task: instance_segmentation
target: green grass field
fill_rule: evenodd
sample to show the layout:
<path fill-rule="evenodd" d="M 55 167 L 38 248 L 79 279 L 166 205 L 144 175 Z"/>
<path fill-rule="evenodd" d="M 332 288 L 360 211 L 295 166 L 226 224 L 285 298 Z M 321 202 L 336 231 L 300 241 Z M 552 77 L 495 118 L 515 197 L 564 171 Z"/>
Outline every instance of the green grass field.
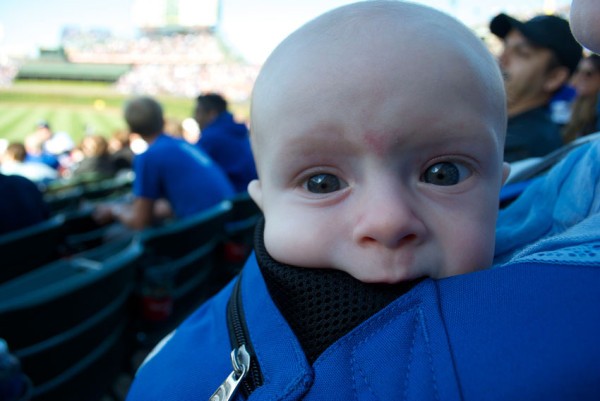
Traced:
<path fill-rule="evenodd" d="M 54 131 L 64 131 L 69 133 L 77 144 L 85 134 L 87 130 L 109 137 L 115 130 L 127 128 L 121 114 L 124 104 L 129 97 L 118 93 L 110 84 L 85 82 L 45 81 L 17 81 L 9 88 L 0 90 L 0 137 L 12 141 L 23 141 L 24 137 L 33 132 L 38 121 L 47 120 Z M 158 97 L 164 108 L 166 117 L 181 120 L 190 116 L 194 106 L 194 99 L 167 97 Z M 239 118 L 247 118 L 247 105 L 231 104 L 232 112 Z"/>

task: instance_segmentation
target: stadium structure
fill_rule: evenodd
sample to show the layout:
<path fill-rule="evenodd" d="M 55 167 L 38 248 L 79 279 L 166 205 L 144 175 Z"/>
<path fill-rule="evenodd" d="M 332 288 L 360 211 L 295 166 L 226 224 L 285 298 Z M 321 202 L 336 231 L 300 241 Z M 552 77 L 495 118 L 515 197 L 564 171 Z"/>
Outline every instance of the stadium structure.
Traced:
<path fill-rule="evenodd" d="M 134 0 L 132 8 L 132 21 L 137 31 L 136 38 L 124 38 L 115 36 L 108 30 L 65 27 L 62 33 L 60 49 L 41 49 L 38 59 L 28 60 L 19 66 L 16 79 L 41 79 L 99 81 L 112 82 L 120 92 L 127 94 L 170 95 L 192 97 L 205 92 L 220 92 L 233 101 L 247 100 L 259 66 L 249 64 L 231 50 L 220 37 L 221 0 Z"/>

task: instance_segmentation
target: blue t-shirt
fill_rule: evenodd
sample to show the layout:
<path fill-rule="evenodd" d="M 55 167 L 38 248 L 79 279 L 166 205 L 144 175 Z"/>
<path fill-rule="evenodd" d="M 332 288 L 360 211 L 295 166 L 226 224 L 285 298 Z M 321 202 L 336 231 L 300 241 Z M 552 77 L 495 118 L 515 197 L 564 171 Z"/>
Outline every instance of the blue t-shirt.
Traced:
<path fill-rule="evenodd" d="M 202 151 L 196 147 L 182 140 L 161 134 L 150 146 L 146 151 L 135 158 L 134 163 L 135 180 L 133 186 L 134 196 L 156 200 L 160 198 L 168 199 L 177 219 L 190 216 L 233 196 L 234 189 L 223 171 Z"/>
<path fill-rule="evenodd" d="M 223 112 L 211 123 L 202 130 L 201 138 L 197 145 L 202 149 L 225 171 L 235 188 L 236 192 L 243 192 L 247 190 L 248 183 L 252 180 L 257 178 L 257 174 L 251 149 L 248 131 L 247 127 L 243 124 L 235 122 L 231 113 L 227 112 Z"/>

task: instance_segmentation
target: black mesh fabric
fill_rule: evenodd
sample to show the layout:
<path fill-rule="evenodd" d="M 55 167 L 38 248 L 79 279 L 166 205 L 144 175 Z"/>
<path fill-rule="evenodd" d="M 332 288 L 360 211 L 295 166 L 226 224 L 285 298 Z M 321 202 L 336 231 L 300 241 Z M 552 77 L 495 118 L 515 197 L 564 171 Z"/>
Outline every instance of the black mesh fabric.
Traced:
<path fill-rule="evenodd" d="M 264 218 L 257 226 L 255 236 L 255 250 L 259 266 L 270 294 L 275 303 L 297 337 L 309 362 L 313 364 L 323 351 L 354 328 L 416 285 L 420 280 L 392 285 L 363 283 L 344 272 L 330 269 L 308 269 L 279 263 L 270 257 L 264 245 L 263 235 L 264 229 Z"/>

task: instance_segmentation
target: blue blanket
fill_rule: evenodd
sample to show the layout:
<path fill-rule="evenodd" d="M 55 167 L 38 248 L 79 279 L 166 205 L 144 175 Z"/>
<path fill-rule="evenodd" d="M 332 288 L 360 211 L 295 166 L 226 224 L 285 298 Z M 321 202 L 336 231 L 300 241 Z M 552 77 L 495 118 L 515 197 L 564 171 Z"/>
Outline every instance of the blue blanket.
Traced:
<path fill-rule="evenodd" d="M 544 179 L 535 182 L 513 203 L 499 214 L 496 231 L 495 265 L 525 259 L 555 258 L 581 260 L 594 251 L 594 247 L 582 247 L 582 245 L 600 241 L 600 165 L 600 141 L 595 141 L 577 148 L 551 170 Z"/>

